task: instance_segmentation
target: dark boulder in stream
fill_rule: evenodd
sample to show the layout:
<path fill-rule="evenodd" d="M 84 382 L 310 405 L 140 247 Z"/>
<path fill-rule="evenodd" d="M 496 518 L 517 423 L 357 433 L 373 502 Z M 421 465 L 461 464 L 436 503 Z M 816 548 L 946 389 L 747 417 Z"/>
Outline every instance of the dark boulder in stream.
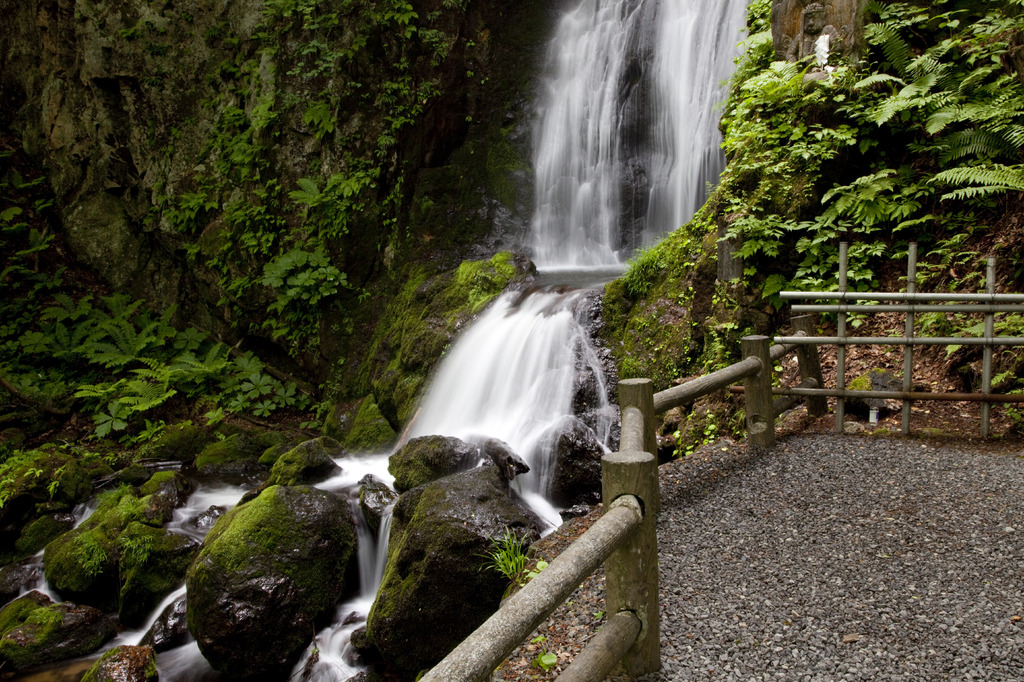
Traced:
<path fill-rule="evenodd" d="M 140 644 L 151 647 L 157 652 L 166 651 L 188 643 L 190 637 L 187 627 L 186 611 L 187 607 L 186 597 L 182 595 L 163 610 L 141 640 Z"/>
<path fill-rule="evenodd" d="M 388 559 L 380 590 L 367 620 L 367 635 L 388 663 L 410 676 L 436 663 L 496 610 L 509 582 L 495 571 L 485 569 L 492 538 L 500 537 L 507 528 L 536 541 L 538 520 L 513 497 L 497 466 L 482 466 L 443 478 L 404 493 L 395 506 L 388 548 Z"/>
<path fill-rule="evenodd" d="M 349 505 L 343 497 L 308 486 L 272 486 L 226 513 L 211 530 L 186 578 L 188 627 L 205 658 L 229 679 L 284 679 L 318 629 L 333 616 L 335 605 L 344 590 L 346 577 L 355 554 L 356 538 Z"/>
<path fill-rule="evenodd" d="M 429 435 L 411 439 L 389 458 L 388 470 L 395 477 L 394 486 L 397 491 L 403 492 L 449 475 L 474 464 L 480 455 L 477 448 L 457 438 L 437 435 Z"/>
<path fill-rule="evenodd" d="M 604 449 L 591 429 L 577 417 L 565 417 L 546 431 L 540 440 L 556 455 L 550 493 L 551 498 L 558 504 L 570 507 L 577 504 L 593 505 L 601 501 L 601 459 L 604 453 Z"/>
<path fill-rule="evenodd" d="M 388 507 L 396 502 L 398 495 L 388 485 L 371 474 L 367 474 L 359 482 L 359 505 L 365 521 L 374 534 L 379 533 L 381 522 Z"/>

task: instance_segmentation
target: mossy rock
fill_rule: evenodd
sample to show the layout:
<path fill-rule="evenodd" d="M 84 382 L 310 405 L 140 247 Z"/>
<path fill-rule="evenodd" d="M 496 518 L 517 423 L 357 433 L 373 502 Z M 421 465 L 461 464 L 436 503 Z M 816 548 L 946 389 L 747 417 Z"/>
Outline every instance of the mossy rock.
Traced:
<path fill-rule="evenodd" d="M 343 456 L 345 452 L 341 444 L 329 437 L 320 437 L 300 444 L 279 457 L 274 464 L 267 482 L 267 486 L 278 485 L 293 485 L 317 483 L 340 472 L 341 468 L 334 462 L 334 458 Z"/>
<path fill-rule="evenodd" d="M 48 582 L 62 597 L 111 611 L 117 609 L 119 584 L 117 559 L 118 555 L 117 539 L 129 522 L 142 519 L 138 504 L 137 490 L 127 486 L 103 494 L 97 510 L 74 530 L 59 537 L 47 545 L 44 552 L 44 574 Z"/>
<path fill-rule="evenodd" d="M 0 663 L 13 670 L 22 670 L 93 653 L 117 634 L 114 622 L 100 610 L 90 607 L 64 602 L 31 609 L 20 624 L 7 630 L 0 639 Z"/>
<path fill-rule="evenodd" d="M 281 456 L 292 449 L 293 445 L 289 443 L 280 443 L 269 447 L 259 456 L 258 463 L 263 467 L 268 468 L 272 468 Z"/>
<path fill-rule="evenodd" d="M 126 486 L 104 493 L 95 512 L 78 527 L 49 543 L 44 552 L 44 572 L 47 580 L 63 597 L 111 611 L 119 609 L 122 572 L 120 562 L 123 548 L 122 535 L 132 524 L 141 524 L 156 529 L 171 520 L 174 509 L 186 499 L 192 487 L 180 472 L 158 472 L 140 489 Z"/>
<path fill-rule="evenodd" d="M 147 481 L 151 476 L 151 472 L 143 465 L 137 463 L 133 463 L 117 472 L 116 479 L 123 484 L 137 486 L 141 485 Z"/>
<path fill-rule="evenodd" d="M 449 475 L 465 467 L 471 466 L 478 455 L 477 448 L 457 438 L 437 435 L 430 435 L 412 439 L 389 458 L 388 470 L 394 477 L 394 486 L 397 491 L 403 492 Z"/>
<path fill-rule="evenodd" d="M 165 597 L 180 586 L 184 579 L 188 568 L 198 553 L 200 546 L 194 539 L 162 529 L 155 528 L 133 521 L 118 538 L 119 558 L 119 571 L 121 583 L 119 595 L 119 616 L 122 623 L 129 627 L 141 626 L 152 611 Z"/>
<path fill-rule="evenodd" d="M 231 679 L 242 679 L 260 676 L 282 679 L 296 662 L 315 631 L 333 617 L 335 604 L 343 593 L 355 554 L 356 538 L 349 504 L 343 497 L 308 486 L 271 486 L 252 500 L 239 505 L 220 518 L 204 542 L 202 549 L 186 577 L 188 626 L 206 660 Z"/>
<path fill-rule="evenodd" d="M 337 404 L 333 405 L 325 418 L 321 431 L 322 435 L 332 438 L 339 442 L 343 442 L 351 428 L 356 414 L 361 401 L 351 402 Z"/>
<path fill-rule="evenodd" d="M 33 555 L 44 548 L 50 542 L 74 528 L 75 516 L 69 513 L 42 516 L 25 525 L 20 536 L 15 544 L 13 553 L 0 552 L 0 563 L 5 564 Z"/>
<path fill-rule="evenodd" d="M 222 440 L 207 445 L 196 458 L 195 465 L 201 473 L 242 474 L 251 474 L 260 468 L 259 459 L 268 447 L 286 442 L 286 437 L 281 434 L 273 432 L 256 432 L 243 430 L 228 436 Z"/>
<path fill-rule="evenodd" d="M 30 613 L 36 609 L 53 604 L 52 600 L 41 592 L 34 590 L 11 601 L 0 609 L 0 637 L 8 631 L 24 623 Z"/>
<path fill-rule="evenodd" d="M 139 499 L 139 508 L 145 522 L 153 526 L 159 526 L 167 523 L 172 520 L 174 509 L 185 503 L 193 488 L 188 478 L 178 471 L 164 471 L 153 474 L 138 490 Z"/>
<path fill-rule="evenodd" d="M 395 506 L 388 546 L 388 558 L 384 576 L 367 621 L 367 635 L 388 662 L 409 677 L 439 661 L 496 610 L 509 583 L 499 573 L 484 569 L 492 539 L 500 536 L 508 529 L 538 539 L 535 517 L 513 499 L 496 466 L 485 466 L 458 473 L 404 493 Z"/>
<path fill-rule="evenodd" d="M 155 682 L 159 678 L 156 662 L 156 653 L 152 647 L 146 646 L 121 645 L 112 649 L 104 654 L 86 673 L 82 678 L 81 682 Z"/>
<path fill-rule="evenodd" d="M 195 425 L 183 423 L 170 426 L 163 431 L 158 438 L 145 448 L 146 457 L 162 461 L 192 462 L 205 447 L 216 440 L 215 436 L 207 430 Z"/>
<path fill-rule="evenodd" d="M 75 505 L 88 499 L 93 489 L 92 481 L 73 455 L 51 448 L 21 452 L 6 460 L 0 467 L 0 497 L 3 501 L 0 512 L 0 546 L 12 547 L 23 534 L 22 529 L 29 522 L 42 516 L 73 510 Z M 16 559 L 12 556 L 8 561 Z"/>
<path fill-rule="evenodd" d="M 352 426 L 345 438 L 344 445 L 348 450 L 380 450 L 386 448 L 396 441 L 397 435 L 391 425 L 381 412 L 372 395 L 363 400 L 353 422 Z"/>

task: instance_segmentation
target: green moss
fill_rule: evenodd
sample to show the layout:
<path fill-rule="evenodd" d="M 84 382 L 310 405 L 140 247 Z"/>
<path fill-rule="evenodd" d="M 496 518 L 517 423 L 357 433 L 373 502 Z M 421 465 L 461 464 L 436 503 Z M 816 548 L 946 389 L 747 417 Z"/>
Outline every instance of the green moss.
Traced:
<path fill-rule="evenodd" d="M 467 307 L 470 313 L 476 313 L 503 291 L 512 280 L 516 273 L 515 268 L 510 266 L 512 254 L 500 253 L 486 261 L 465 261 L 461 263 L 446 294 L 449 302 L 455 309 L 453 314 L 458 314 L 460 308 Z"/>
<path fill-rule="evenodd" d="M 10 630 L 24 623 L 31 612 L 46 605 L 49 600 L 38 592 L 32 592 L 10 602 L 0 610 L 0 637 Z"/>
<path fill-rule="evenodd" d="M 397 436 L 390 424 L 385 418 L 371 395 L 363 401 L 345 440 L 345 447 L 354 450 L 371 450 L 385 448 L 394 442 Z"/>
<path fill-rule="evenodd" d="M 0 659 L 5 659 L 16 670 L 72 658 L 93 652 L 117 633 L 112 622 L 97 611 L 88 607 L 80 607 L 66 602 L 41 607 L 30 611 L 23 623 L 8 631 L 0 639 Z"/>
<path fill-rule="evenodd" d="M 148 445 L 145 449 L 147 457 L 159 460 L 171 460 L 185 462 L 193 461 L 206 445 L 212 442 L 215 438 L 211 433 L 197 426 L 190 424 L 180 424 L 167 427 L 154 442 Z"/>
<path fill-rule="evenodd" d="M 176 471 L 161 471 L 153 474 L 144 484 L 139 487 L 139 495 L 143 497 L 155 494 L 161 491 L 162 486 L 170 482 L 176 483 L 181 475 Z"/>
<path fill-rule="evenodd" d="M 328 437 L 321 437 L 300 444 L 279 457 L 275 463 L 267 480 L 267 485 L 296 485 L 318 482 L 341 470 L 334 462 L 332 458 L 343 456 L 344 450 L 338 442 Z"/>
<path fill-rule="evenodd" d="M 287 443 L 281 443 L 268 448 L 259 456 L 258 463 L 262 466 L 272 468 L 283 454 L 289 452 L 293 447 Z"/>
<path fill-rule="evenodd" d="M 19 452 L 7 459 L 0 468 L 0 526 L 20 525 L 41 514 L 70 510 L 74 505 L 87 499 L 92 491 L 92 484 L 88 475 L 72 454 L 52 448 Z"/>
<path fill-rule="evenodd" d="M 873 384 L 872 379 L 873 375 L 881 376 L 888 373 L 886 369 L 882 368 L 873 368 L 849 382 L 846 387 L 848 390 L 861 391 L 869 391 L 873 390 Z"/>
<path fill-rule="evenodd" d="M 284 442 L 286 438 L 280 434 L 272 432 L 261 432 L 240 431 L 229 436 L 222 440 L 206 446 L 196 458 L 194 466 L 201 471 L 228 471 L 243 468 L 247 465 L 258 465 L 259 458 L 268 447 Z"/>
<path fill-rule="evenodd" d="M 32 555 L 44 548 L 47 544 L 72 528 L 74 522 L 69 519 L 62 520 L 52 515 L 48 515 L 39 518 L 26 525 L 15 545 L 15 560 Z"/>
<path fill-rule="evenodd" d="M 119 615 L 123 623 L 130 627 L 141 625 L 149 614 L 163 598 L 177 588 L 183 581 L 189 566 L 199 550 L 198 544 L 189 538 L 161 529 L 153 528 L 136 522 L 128 526 L 118 539 L 120 553 L 119 572 L 121 583 L 119 594 Z"/>

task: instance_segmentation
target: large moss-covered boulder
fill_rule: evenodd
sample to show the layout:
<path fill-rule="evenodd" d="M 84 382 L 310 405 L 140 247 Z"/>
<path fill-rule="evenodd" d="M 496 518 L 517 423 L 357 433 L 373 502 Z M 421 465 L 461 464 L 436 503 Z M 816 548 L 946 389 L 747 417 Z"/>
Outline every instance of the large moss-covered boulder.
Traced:
<path fill-rule="evenodd" d="M 397 435 L 391 425 L 381 412 L 374 398 L 371 394 L 363 400 L 344 438 L 345 447 L 354 450 L 380 450 L 388 448 L 395 442 Z"/>
<path fill-rule="evenodd" d="M 92 480 L 73 455 L 53 448 L 20 452 L 0 464 L 0 564 L 5 564 L 32 555 L 66 528 L 66 519 L 58 515 L 71 511 L 75 505 L 86 500 L 92 492 Z"/>
<path fill-rule="evenodd" d="M 317 483 L 340 472 L 341 468 L 333 460 L 346 454 L 344 448 L 334 439 L 324 436 L 300 444 L 280 456 L 274 464 L 266 485 L 293 485 Z"/>
<path fill-rule="evenodd" d="M 395 477 L 394 486 L 400 493 L 453 473 L 461 468 L 474 464 L 478 454 L 477 448 L 457 438 L 435 435 L 413 438 L 389 458 L 388 470 Z"/>
<path fill-rule="evenodd" d="M 535 517 L 514 499 L 496 467 L 488 466 L 460 472 L 406 492 L 394 507 L 385 574 L 367 622 L 367 635 L 386 660 L 409 676 L 436 663 L 486 619 L 497 608 L 508 584 L 501 575 L 484 567 L 491 539 L 502 535 L 508 529 L 537 539 Z"/>
<path fill-rule="evenodd" d="M 211 530 L 186 578 L 188 627 L 210 664 L 231 679 L 262 677 L 282 679 L 298 659 L 319 625 L 332 617 L 335 604 L 343 592 L 355 551 L 356 539 L 348 502 L 340 496 L 307 486 L 273 486 L 224 515 Z"/>
<path fill-rule="evenodd" d="M 150 646 L 142 646 L 122 645 L 108 651 L 90 668 L 82 678 L 81 682 L 154 682 L 159 678 L 156 663 L 156 652 Z"/>
<path fill-rule="evenodd" d="M 141 533 L 122 538 L 122 534 L 134 523 L 157 529 L 172 519 L 174 509 L 184 501 L 191 489 L 186 479 L 178 472 L 159 472 L 140 488 L 124 486 L 101 495 L 97 510 L 74 530 L 61 536 L 47 545 L 44 554 L 44 570 L 46 578 L 62 597 L 110 611 L 118 610 L 121 599 L 121 590 L 128 571 L 122 570 L 121 557 L 137 557 L 159 544 L 156 556 L 166 560 L 175 552 L 166 548 L 164 543 L 154 543 L 153 538 L 143 539 Z M 173 568 L 179 569 L 173 582 L 179 584 L 184 575 L 184 567 L 177 560 L 161 565 L 149 564 L 166 576 L 158 582 L 168 582 L 167 572 Z M 165 595 L 172 586 L 168 590 L 160 589 Z"/>
<path fill-rule="evenodd" d="M 116 635 L 115 623 L 100 610 L 67 602 L 55 604 L 39 593 L 32 593 L 8 605 L 0 613 L 0 665 L 6 670 L 23 670 L 92 653 Z"/>
<path fill-rule="evenodd" d="M 163 599 L 180 585 L 190 565 L 198 553 L 200 544 L 192 538 L 165 530 L 148 526 L 138 522 L 132 522 L 119 537 L 119 569 L 121 584 L 119 595 L 119 616 L 122 623 L 129 627 L 141 626 L 152 611 Z"/>
<path fill-rule="evenodd" d="M 270 447 L 285 442 L 286 436 L 273 432 L 240 431 L 206 446 L 195 459 L 195 466 L 201 473 L 220 474 L 257 474 L 260 470 L 259 458 Z"/>

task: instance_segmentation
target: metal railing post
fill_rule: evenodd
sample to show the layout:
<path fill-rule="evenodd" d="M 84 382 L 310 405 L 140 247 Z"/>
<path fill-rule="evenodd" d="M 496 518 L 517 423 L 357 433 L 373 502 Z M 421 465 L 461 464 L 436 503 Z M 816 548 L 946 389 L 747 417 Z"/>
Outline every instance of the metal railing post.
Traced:
<path fill-rule="evenodd" d="M 634 450 L 612 453 L 602 458 L 602 497 L 606 508 L 622 495 L 634 495 L 643 506 L 643 517 L 639 527 L 605 560 L 606 588 L 606 609 L 610 618 L 623 611 L 631 612 L 640 620 L 641 628 L 635 642 L 620 659 L 616 667 L 619 672 L 633 678 L 660 670 L 660 626 L 658 572 L 658 552 L 656 530 L 657 514 L 660 510 L 660 497 L 657 459 L 653 454 Z"/>
<path fill-rule="evenodd" d="M 846 354 L 846 324 L 847 320 L 845 312 L 841 311 L 837 315 L 837 336 L 839 340 L 837 347 L 836 389 L 840 391 L 845 390 Z M 848 242 L 841 242 L 839 255 L 838 290 L 841 295 L 845 294 L 847 289 L 848 247 Z M 841 394 L 836 400 L 836 434 L 844 434 L 845 406 L 844 399 Z"/>
<path fill-rule="evenodd" d="M 994 329 L 994 314 L 988 311 L 984 317 L 985 338 L 990 341 L 983 348 L 982 394 L 991 394 L 992 365 L 993 357 L 993 346 L 991 342 L 995 334 Z M 986 281 L 986 293 L 994 296 L 996 281 L 996 258 L 991 256 L 987 258 Z M 990 426 L 991 404 L 983 401 L 981 409 L 981 436 L 986 439 L 990 434 Z"/>
<path fill-rule="evenodd" d="M 818 349 L 815 345 L 806 346 L 800 345 L 796 350 L 801 378 L 805 380 L 813 378 L 816 382 L 816 388 L 824 388 L 824 385 Z M 806 403 L 808 415 L 812 417 L 820 417 L 827 413 L 827 398 L 823 396 L 811 396 L 806 399 Z M 810 315 L 805 315 L 792 318 L 791 322 L 796 332 L 802 332 L 807 336 L 813 336 L 815 332 L 815 326 L 814 317 Z"/>
<path fill-rule="evenodd" d="M 774 446 L 775 442 L 774 414 L 771 381 L 770 339 L 766 336 L 748 336 L 742 338 L 741 344 L 744 360 L 750 357 L 757 357 L 761 364 L 760 372 L 744 379 L 745 399 L 745 415 L 748 440 L 755 446 L 769 448 Z"/>
<path fill-rule="evenodd" d="M 916 291 L 917 243 L 911 242 L 908 249 L 907 293 L 913 295 Z M 903 392 L 908 392 L 912 390 L 913 345 L 909 344 L 904 348 Z M 910 435 L 911 401 L 906 400 L 902 402 L 901 415 L 901 427 L 903 435 Z M 912 310 L 908 310 L 905 319 L 905 335 L 909 339 L 914 336 L 915 317 Z"/>

